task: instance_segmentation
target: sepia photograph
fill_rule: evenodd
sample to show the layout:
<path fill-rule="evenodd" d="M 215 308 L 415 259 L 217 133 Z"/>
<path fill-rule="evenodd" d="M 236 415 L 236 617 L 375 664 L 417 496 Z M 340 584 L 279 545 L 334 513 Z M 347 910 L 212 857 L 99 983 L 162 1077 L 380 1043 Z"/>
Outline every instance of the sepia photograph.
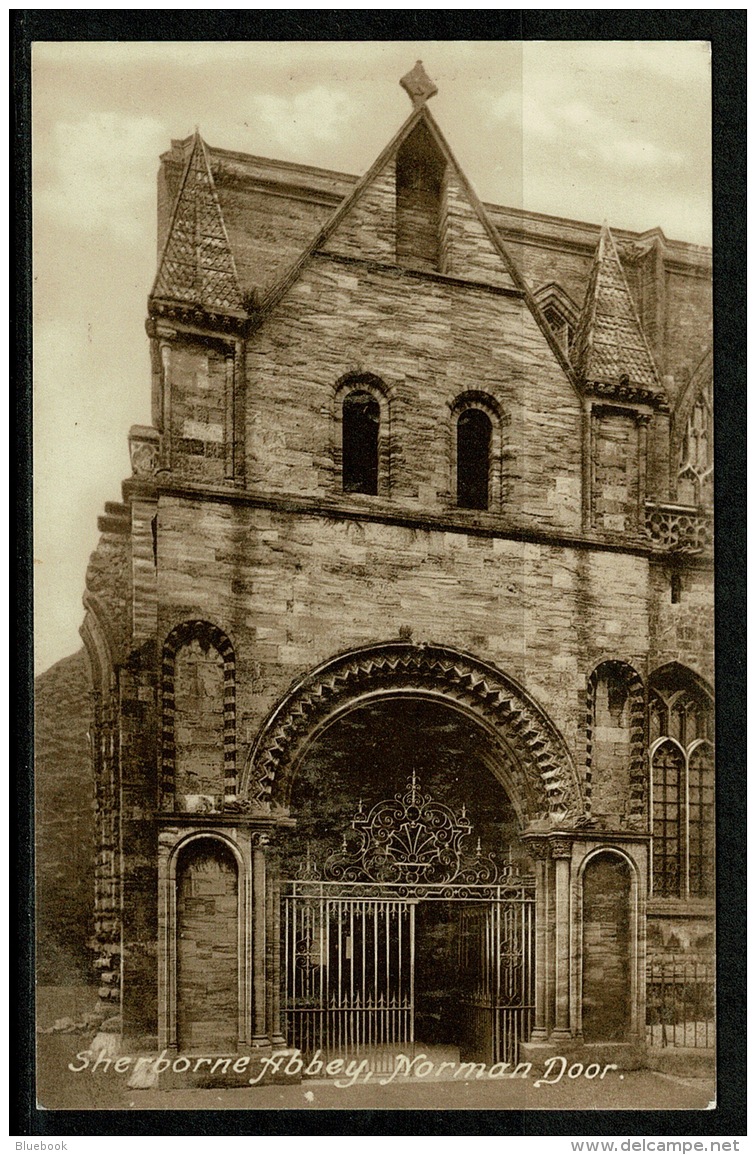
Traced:
<path fill-rule="evenodd" d="M 714 476 L 711 45 L 695 40 L 36 41 L 31 45 L 34 401 L 36 1104 L 47 1111 L 79 1111 L 703 1111 L 716 1107 Z"/>

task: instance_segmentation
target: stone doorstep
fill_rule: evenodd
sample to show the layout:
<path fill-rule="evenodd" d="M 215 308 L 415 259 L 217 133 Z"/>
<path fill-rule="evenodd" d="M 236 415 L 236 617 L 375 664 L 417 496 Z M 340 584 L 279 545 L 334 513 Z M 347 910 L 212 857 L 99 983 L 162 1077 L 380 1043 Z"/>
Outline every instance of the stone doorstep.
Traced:
<path fill-rule="evenodd" d="M 555 1056 L 560 1056 L 566 1059 L 568 1067 L 578 1062 L 584 1065 L 616 1063 L 619 1071 L 640 1070 L 648 1067 L 646 1047 L 639 1043 L 586 1043 L 580 1039 L 568 1039 L 562 1040 L 520 1043 L 520 1062 L 532 1062 L 534 1066 L 545 1067 L 548 1060 Z"/>

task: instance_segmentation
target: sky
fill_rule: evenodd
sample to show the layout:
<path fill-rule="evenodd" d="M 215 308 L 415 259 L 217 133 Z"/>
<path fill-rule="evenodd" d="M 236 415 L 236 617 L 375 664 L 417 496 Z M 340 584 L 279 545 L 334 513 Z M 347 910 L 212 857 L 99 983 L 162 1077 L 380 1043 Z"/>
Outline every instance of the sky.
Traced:
<path fill-rule="evenodd" d="M 34 341 L 34 481 L 35 667 L 37 674 L 79 648 L 85 568 L 98 539 L 97 517 L 106 501 L 120 501 L 122 480 L 130 474 L 126 437 L 131 424 L 150 424 L 150 371 L 145 323 L 147 300 L 156 271 L 156 178 L 160 154 L 198 127 L 208 145 L 362 175 L 412 110 L 397 81 L 419 58 L 439 89 L 431 110 L 482 201 L 639 231 L 661 226 L 667 237 L 704 245 L 711 244 L 710 48 L 703 42 L 297 42 L 36 42 L 32 52 L 32 126 Z"/>

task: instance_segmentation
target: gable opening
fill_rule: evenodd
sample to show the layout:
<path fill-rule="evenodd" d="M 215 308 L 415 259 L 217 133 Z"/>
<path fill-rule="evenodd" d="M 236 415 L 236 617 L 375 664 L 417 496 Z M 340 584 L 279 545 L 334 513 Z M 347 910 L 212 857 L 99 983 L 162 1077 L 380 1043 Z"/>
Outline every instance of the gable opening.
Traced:
<path fill-rule="evenodd" d="M 396 263 L 431 271 L 442 271 L 442 248 L 441 237 L 443 213 L 443 191 L 446 163 L 425 126 L 420 123 L 403 143 L 397 153 L 396 170 Z"/>

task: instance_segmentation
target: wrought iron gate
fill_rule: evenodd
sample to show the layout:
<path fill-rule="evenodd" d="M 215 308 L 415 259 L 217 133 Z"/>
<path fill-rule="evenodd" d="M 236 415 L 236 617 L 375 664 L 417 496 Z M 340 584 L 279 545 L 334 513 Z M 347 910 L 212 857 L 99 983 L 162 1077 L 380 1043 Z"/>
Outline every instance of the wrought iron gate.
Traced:
<path fill-rule="evenodd" d="M 415 1036 L 425 992 L 416 988 L 418 904 L 434 903 L 453 940 L 454 989 L 447 992 L 446 1009 L 435 1017 L 445 1020 L 463 1059 L 488 1062 L 516 1061 L 519 1042 L 529 1037 L 534 999 L 534 880 L 482 854 L 479 842 L 475 854 L 464 856 L 461 843 L 473 830 L 463 808 L 460 816 L 421 792 L 413 775 L 406 792 L 364 811 L 361 802 L 351 824 L 359 841 L 352 849 L 346 835 L 341 850 L 328 856 L 321 874 L 309 858 L 297 879 L 284 882 L 282 896 L 283 1005 L 288 1043 L 304 1052 L 355 1054 L 404 1051 L 430 1040 Z"/>

